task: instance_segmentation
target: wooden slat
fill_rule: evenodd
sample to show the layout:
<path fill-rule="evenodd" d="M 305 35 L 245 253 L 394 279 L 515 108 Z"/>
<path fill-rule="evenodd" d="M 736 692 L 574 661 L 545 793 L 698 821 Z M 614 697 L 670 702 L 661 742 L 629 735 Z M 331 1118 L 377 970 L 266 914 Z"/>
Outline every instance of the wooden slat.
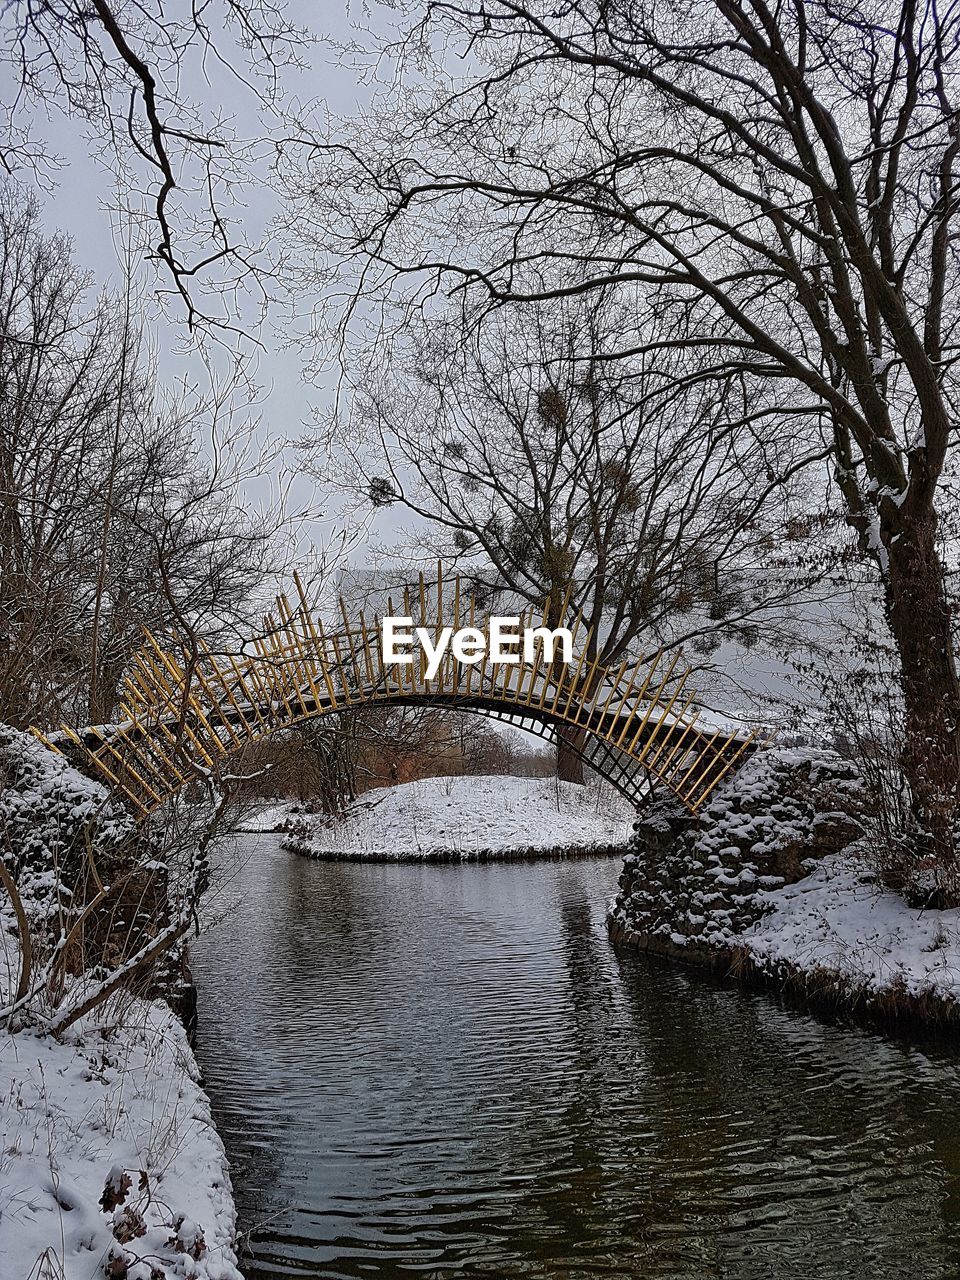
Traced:
<path fill-rule="evenodd" d="M 92 751 L 72 729 L 63 731 L 96 770 L 143 814 L 184 785 L 200 764 L 213 769 L 216 759 L 275 729 L 347 707 L 400 698 L 458 705 L 489 699 L 484 715 L 526 726 L 546 739 L 554 722 L 586 730 L 582 754 L 588 762 L 602 762 L 602 770 L 624 793 L 638 798 L 650 774 L 657 775 L 694 814 L 756 742 L 758 729 L 743 738 L 717 730 L 707 739 L 694 708 L 696 695 L 686 690 L 690 669 L 674 680 L 679 652 L 661 674 L 662 649 L 651 658 L 623 659 L 615 673 L 589 652 L 593 637 L 579 609 L 569 628 L 573 639 L 571 662 L 546 661 L 540 644 L 529 663 L 523 661 L 522 638 L 540 612 L 540 627 L 565 626 L 574 590 L 571 583 L 556 611 L 548 598 L 537 612 L 531 603 L 519 610 L 520 663 L 495 662 L 490 658 L 490 614 L 480 616 L 473 592 L 466 610 L 460 574 L 448 588 L 442 562 L 438 562 L 435 584 L 416 574 L 417 618 L 412 607 L 410 583 L 403 588 L 403 610 L 414 625 L 433 631 L 435 644 L 448 619 L 456 631 L 465 623 L 483 632 L 487 642 L 482 661 L 463 670 L 449 647 L 432 679 L 427 680 L 425 654 L 415 645 L 411 665 L 385 667 L 376 616 L 369 622 L 363 610 L 352 623 L 344 597 L 338 597 L 344 631 L 329 634 L 312 614 L 300 576 L 295 574 L 297 609 L 282 592 L 249 651 L 217 661 L 202 640 L 181 650 L 165 648 L 148 632 L 123 681 L 122 724 L 98 733 L 98 746 Z M 60 750 L 35 727 L 32 734 L 51 751 Z"/>
<path fill-rule="evenodd" d="M 739 750 L 727 761 L 716 777 L 710 779 L 709 784 L 697 798 L 691 807 L 695 814 L 705 801 L 717 788 L 719 784 L 743 754 L 750 743 L 756 738 L 758 732 L 755 728 L 743 743 Z"/>

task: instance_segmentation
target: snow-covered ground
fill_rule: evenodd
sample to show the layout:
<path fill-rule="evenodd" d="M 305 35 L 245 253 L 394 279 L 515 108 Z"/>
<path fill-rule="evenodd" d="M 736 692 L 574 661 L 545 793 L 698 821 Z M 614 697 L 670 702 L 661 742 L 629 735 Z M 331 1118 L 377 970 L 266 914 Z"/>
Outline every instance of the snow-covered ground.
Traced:
<path fill-rule="evenodd" d="M 770 907 L 770 912 L 744 933 L 740 939 L 756 963 L 764 968 L 798 970 L 808 974 L 824 973 L 838 976 L 845 985 L 871 995 L 894 991 L 918 998 L 932 996 L 960 1003 L 960 910 L 919 910 L 908 906 L 902 898 L 877 886 L 866 865 L 851 850 L 825 858 L 806 879 L 760 895 Z"/>
<path fill-rule="evenodd" d="M 294 807 L 290 801 L 277 799 L 267 803 L 265 807 L 245 812 L 238 825 L 237 829 L 243 832 L 256 833 L 272 832 L 286 829 L 291 820 Z"/>
<path fill-rule="evenodd" d="M 235 1215 L 226 1160 L 183 1028 L 165 1004 L 132 1001 L 119 1025 L 105 1031 L 89 1027 L 68 1033 L 63 1041 L 25 1031 L 0 1038 L 0 1276 L 5 1280 L 164 1280 L 169 1276 L 205 1280 L 240 1280 L 233 1248 Z"/>
<path fill-rule="evenodd" d="M 631 805 L 610 788 L 508 776 L 430 778 L 369 792 L 354 801 L 343 818 L 335 821 L 323 815 L 294 815 L 294 830 L 287 840 L 297 851 L 318 857 L 421 859 L 446 857 L 468 860 L 480 857 L 545 856 L 626 846 L 634 814 Z"/>
<path fill-rule="evenodd" d="M 104 789 L 26 734 L 0 725 L 0 823 L 8 867 L 15 873 L 34 944 L 33 988 L 11 1019 L 0 1024 L 0 1280 L 240 1280 L 233 1249 L 235 1214 L 225 1155 L 184 1029 L 166 1004 L 116 994 L 58 1037 L 42 1029 L 61 1008 L 51 999 L 43 968 L 64 902 L 71 902 L 68 868 L 79 837 L 95 839 L 95 852 L 102 857 L 130 831 L 131 821 Z M 21 968 L 21 938 L 9 895 L 0 887 L 0 1009 L 11 1010 Z"/>
<path fill-rule="evenodd" d="M 693 825 L 664 798 L 642 811 L 608 919 L 615 941 L 751 977 L 759 974 L 815 999 L 897 1017 L 905 1013 L 932 1021 L 960 1019 L 960 910 L 917 909 L 883 885 L 867 793 L 858 766 L 829 748 L 776 746 L 756 753 L 743 768 L 723 782 Z"/>

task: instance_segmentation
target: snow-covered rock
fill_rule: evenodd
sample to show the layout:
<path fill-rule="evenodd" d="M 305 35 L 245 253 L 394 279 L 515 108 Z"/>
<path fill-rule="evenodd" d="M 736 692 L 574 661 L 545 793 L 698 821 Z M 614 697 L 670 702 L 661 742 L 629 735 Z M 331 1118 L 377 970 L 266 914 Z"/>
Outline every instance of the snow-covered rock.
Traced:
<path fill-rule="evenodd" d="M 81 773 L 63 756 L 51 751 L 30 734 L 0 723 L 0 829 L 3 833 L 3 855 L 9 871 L 15 878 L 32 926 L 37 929 L 69 908 L 87 861 L 87 841 L 95 842 L 99 858 L 107 858 L 133 833 L 133 820 L 118 800 L 101 784 Z"/>
<path fill-rule="evenodd" d="M 855 814 L 861 802 L 861 784 L 855 767 L 830 750 L 786 748 L 758 752 L 741 771 L 723 783 L 696 822 L 672 800 L 657 800 L 638 816 L 611 917 L 615 927 L 653 944 L 666 941 L 670 947 L 727 948 L 768 908 L 760 894 L 808 875 L 821 857 L 846 845 L 861 832 Z"/>
<path fill-rule="evenodd" d="M 510 776 L 436 777 L 368 792 L 352 803 L 342 818 L 296 813 L 284 844 L 294 851 L 318 858 L 415 860 L 473 860 L 560 856 L 626 847 L 634 814 L 630 804 L 609 788 Z"/>
<path fill-rule="evenodd" d="M 657 802 L 640 815 L 609 918 L 613 939 L 751 977 L 767 977 L 826 1003 L 936 1020 L 960 1017 L 960 910 L 917 910 L 879 883 L 862 841 L 863 788 L 855 767 L 831 751 L 795 748 L 763 751 L 719 790 L 696 823 L 668 802 Z"/>
<path fill-rule="evenodd" d="M 234 1210 L 225 1157 L 183 1028 L 164 1002 L 139 1000 L 122 991 L 59 1038 L 41 1031 L 50 1012 L 42 963 L 92 893 L 92 867 L 105 879 L 139 861 L 103 910 L 86 918 L 81 943 L 64 953 L 68 982 L 88 982 L 91 963 L 108 966 L 123 960 L 123 938 L 161 918 L 166 906 L 166 865 L 151 858 L 149 841 L 110 793 L 29 735 L 0 725 L 0 826 L 4 864 L 18 885 L 34 946 L 34 988 L 0 1028 L 0 1280 L 240 1280 L 233 1251 Z M 0 1007 L 11 1008 L 20 972 L 21 938 L 11 901 L 0 887 Z"/>

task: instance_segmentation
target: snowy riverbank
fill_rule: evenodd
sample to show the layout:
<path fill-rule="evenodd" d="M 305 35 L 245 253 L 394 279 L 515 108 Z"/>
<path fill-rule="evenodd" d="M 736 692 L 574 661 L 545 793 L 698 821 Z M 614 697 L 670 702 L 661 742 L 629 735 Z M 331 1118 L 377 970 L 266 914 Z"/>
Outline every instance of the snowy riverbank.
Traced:
<path fill-rule="evenodd" d="M 760 753 L 718 791 L 696 823 L 666 804 L 656 804 L 640 815 L 608 921 L 614 942 L 787 989 L 814 1003 L 890 1019 L 909 1018 L 931 1023 L 960 1022 L 960 910 L 918 909 L 882 885 L 863 823 L 857 769 L 831 751 L 783 748 Z"/>
<path fill-rule="evenodd" d="M 0 1108 L 3 1128 L 0 1161 L 0 1276 L 10 1280 L 87 1280 L 104 1275 L 113 1280 L 240 1280 L 234 1249 L 235 1215 L 226 1159 L 183 1027 L 163 1003 L 129 1002 L 119 1026 L 86 1026 L 68 1033 L 62 1041 L 26 1030 L 0 1038 Z"/>
<path fill-rule="evenodd" d="M 431 778 L 366 793 L 351 804 L 341 820 L 296 810 L 271 812 L 273 822 L 290 822 L 284 845 L 297 852 L 320 859 L 457 861 L 506 860 L 529 857 L 563 857 L 622 850 L 629 838 L 634 809 L 611 788 L 509 776 Z"/>
<path fill-rule="evenodd" d="M 870 868 L 851 850 L 826 858 L 806 879 L 762 895 L 769 910 L 741 939 L 742 952 L 756 968 L 793 983 L 801 982 L 812 993 L 838 984 L 848 1000 L 868 1006 L 897 1000 L 914 1005 L 941 1006 L 942 1016 L 952 1019 L 960 1015 L 960 910 L 918 910 L 876 884 Z"/>
<path fill-rule="evenodd" d="M 118 964 L 112 946 L 125 946 L 141 926 L 148 937 L 165 905 L 151 844 L 124 849 L 134 824 L 105 789 L 24 733 L 0 726 L 0 830 L 4 832 L 6 888 L 0 888 L 0 1006 L 11 1015 L 0 1030 L 0 1280 L 239 1280 L 234 1251 L 235 1214 L 227 1164 L 185 1030 L 165 1002 L 136 999 L 122 986 L 58 1035 L 44 1031 L 104 978 L 105 966 Z M 107 916 L 88 915 L 84 937 L 91 954 L 84 973 L 77 972 L 85 954 L 74 933 L 63 967 L 56 966 L 65 929 L 80 917 L 79 901 L 99 901 L 81 873 L 91 867 L 120 887 Z"/>
<path fill-rule="evenodd" d="M 755 897 L 767 913 L 741 935 L 718 947 L 691 943 L 681 934 L 653 935 L 633 928 L 618 902 L 611 904 L 609 923 L 614 942 L 790 991 L 814 1004 L 895 1021 L 902 1018 L 932 1024 L 960 1024 L 960 910 L 918 910 L 876 884 L 869 868 L 853 849 L 826 858 L 807 878 L 775 890 L 761 891 Z"/>

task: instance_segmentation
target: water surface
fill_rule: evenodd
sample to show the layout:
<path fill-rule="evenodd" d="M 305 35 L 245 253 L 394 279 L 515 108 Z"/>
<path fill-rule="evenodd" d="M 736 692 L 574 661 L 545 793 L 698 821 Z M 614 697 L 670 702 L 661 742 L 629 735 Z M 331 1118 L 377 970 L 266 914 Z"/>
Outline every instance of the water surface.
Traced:
<path fill-rule="evenodd" d="M 223 854 L 239 904 L 193 948 L 201 1004 L 198 1055 L 232 1165 L 241 1229 L 252 1233 L 244 1268 L 250 1280 L 266 1277 L 668 1277 L 672 1280 L 847 1280 L 951 1280 L 960 1275 L 960 1053 L 950 1044 L 917 1047 L 782 1008 L 766 994 L 748 994 L 636 957 L 618 957 L 607 941 L 603 917 L 620 868 L 617 860 L 449 866 L 314 863 L 280 851 L 276 837 L 250 835 Z"/>

